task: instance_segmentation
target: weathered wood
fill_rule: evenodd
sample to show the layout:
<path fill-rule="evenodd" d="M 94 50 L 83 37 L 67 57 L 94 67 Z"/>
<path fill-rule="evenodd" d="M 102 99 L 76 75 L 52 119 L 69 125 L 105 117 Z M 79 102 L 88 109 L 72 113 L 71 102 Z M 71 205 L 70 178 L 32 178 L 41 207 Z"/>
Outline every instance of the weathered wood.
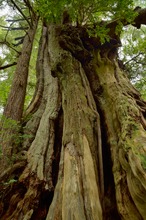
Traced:
<path fill-rule="evenodd" d="M 145 157 L 146 149 L 145 145 L 146 139 L 146 123 L 145 119 L 146 109 L 146 103 L 141 99 L 139 94 L 130 83 L 125 74 L 119 67 L 116 59 L 117 47 L 112 57 L 113 47 L 108 48 L 105 44 L 101 46 L 99 39 L 89 37 L 86 32 L 85 28 L 75 27 L 70 24 L 44 26 L 42 33 L 37 62 L 37 74 L 38 80 L 35 93 L 32 101 L 26 113 L 29 116 L 23 124 L 23 133 L 29 136 L 23 141 L 22 150 L 26 152 L 26 157 L 24 163 L 19 162 L 19 155 L 13 166 L 2 173 L 3 182 L 0 187 L 2 193 L 0 207 L 2 220 L 18 219 L 61 220 L 79 219 L 87 220 L 92 219 L 96 220 L 131 219 L 140 220 L 146 218 L 146 186 Z"/>

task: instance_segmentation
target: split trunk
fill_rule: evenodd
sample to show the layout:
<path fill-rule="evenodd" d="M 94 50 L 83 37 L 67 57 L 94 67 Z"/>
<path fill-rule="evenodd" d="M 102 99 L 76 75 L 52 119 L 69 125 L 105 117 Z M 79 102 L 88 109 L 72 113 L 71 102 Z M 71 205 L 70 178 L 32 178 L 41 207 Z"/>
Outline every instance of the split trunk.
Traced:
<path fill-rule="evenodd" d="M 73 219 L 80 220 L 122 219 L 127 220 L 131 219 L 136 220 L 146 219 L 146 143 L 146 103 L 141 99 L 139 94 L 130 83 L 124 72 L 119 66 L 116 55 L 116 50 L 112 48 L 104 48 L 97 45 L 94 39 L 89 38 L 85 30 L 79 27 L 73 27 L 69 25 L 57 26 L 43 27 L 40 43 L 37 62 L 37 84 L 34 97 L 27 110 L 25 118 L 22 124 L 23 130 L 23 141 L 19 147 L 17 154 L 17 159 L 13 165 L 2 173 L 0 177 L 1 183 L 1 201 L 0 205 L 1 213 L 1 219 L 27 220 L 31 219 L 48 220 L 69 220 Z"/>

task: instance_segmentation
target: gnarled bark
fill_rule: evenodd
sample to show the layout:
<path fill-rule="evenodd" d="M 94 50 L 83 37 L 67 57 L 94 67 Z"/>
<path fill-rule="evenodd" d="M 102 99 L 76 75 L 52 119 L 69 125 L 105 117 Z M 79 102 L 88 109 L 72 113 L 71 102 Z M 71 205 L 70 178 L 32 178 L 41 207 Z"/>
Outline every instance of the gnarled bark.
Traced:
<path fill-rule="evenodd" d="M 135 90 L 126 77 L 124 72 L 120 69 L 116 60 L 117 53 L 117 49 L 109 48 L 96 44 L 88 35 L 85 29 L 68 25 L 58 26 L 53 25 L 45 28 L 44 26 L 38 56 L 38 85 L 32 102 L 27 112 L 31 113 L 31 118 L 25 123 L 24 134 L 33 134 L 33 137 L 27 137 L 22 146 L 23 150 L 27 151 L 24 166 L 19 167 L 20 171 L 16 174 L 16 169 L 9 171 L 14 179 L 17 175 L 17 182 L 12 183 L 11 187 L 5 187 L 5 182 L 9 180 L 4 172 L 4 183 L 0 186 L 4 196 L 1 198 L 1 208 L 2 212 L 1 219 L 45 219 L 49 220 L 62 219 L 66 220 L 75 219 L 126 219 L 124 220 L 134 219 L 138 220 L 146 218 L 145 205 L 146 207 L 146 184 L 145 161 L 146 142 L 145 123 L 146 104 L 140 97 L 139 93 Z M 9 189 L 10 194 L 5 193 Z M 5 199 L 9 198 L 10 203 Z"/>
<path fill-rule="evenodd" d="M 62 94 L 62 103 L 64 124 L 63 127 L 62 150 L 58 180 L 54 194 L 54 197 L 46 219 L 89 219 L 89 218 L 96 219 L 102 219 L 102 211 L 100 198 L 104 196 L 99 194 L 101 193 L 100 188 L 100 176 L 99 178 L 100 167 L 98 155 L 98 151 L 101 137 L 98 129 L 99 121 L 99 117 L 96 111 L 96 106 L 93 98 L 84 72 L 79 61 L 72 57 L 70 53 L 63 50 L 59 46 L 57 33 L 51 28 L 50 32 L 49 45 L 51 65 L 52 68 L 59 80 Z M 69 200 L 71 204 L 67 204 Z M 57 69 L 53 67 L 59 67 Z M 55 50 L 51 49 L 55 48 Z"/>

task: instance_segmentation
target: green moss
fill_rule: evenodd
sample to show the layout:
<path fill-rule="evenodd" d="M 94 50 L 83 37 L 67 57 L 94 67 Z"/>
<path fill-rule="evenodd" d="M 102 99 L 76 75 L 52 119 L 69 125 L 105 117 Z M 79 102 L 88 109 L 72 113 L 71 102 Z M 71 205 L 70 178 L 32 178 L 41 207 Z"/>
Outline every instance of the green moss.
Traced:
<path fill-rule="evenodd" d="M 140 154 L 141 163 L 143 168 L 146 170 L 146 155 Z"/>

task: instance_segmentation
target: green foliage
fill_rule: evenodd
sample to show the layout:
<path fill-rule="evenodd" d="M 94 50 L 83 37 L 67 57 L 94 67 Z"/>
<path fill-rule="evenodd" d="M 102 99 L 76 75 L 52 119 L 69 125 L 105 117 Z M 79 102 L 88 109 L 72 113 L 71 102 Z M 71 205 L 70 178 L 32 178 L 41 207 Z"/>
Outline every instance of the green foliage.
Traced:
<path fill-rule="evenodd" d="M 135 82 L 135 87 L 139 90 L 141 94 L 143 99 L 146 100 L 146 74 L 145 72 L 145 76 L 140 78 L 140 79 Z"/>
<path fill-rule="evenodd" d="M 4 116 L 3 115 L 1 119 L 2 121 L 2 126 L 4 130 L 6 130 L 10 128 L 15 131 L 19 131 L 20 127 L 17 122 L 18 121 L 12 120 L 14 119 L 7 118 Z"/>
<path fill-rule="evenodd" d="M 18 181 L 14 179 L 10 179 L 9 181 L 2 183 L 5 185 L 10 185 Z"/>
<path fill-rule="evenodd" d="M 123 28 L 123 23 L 120 21 L 118 21 L 118 26 L 117 24 L 115 32 L 118 36 L 119 34 L 119 32 L 120 34 Z"/>
<path fill-rule="evenodd" d="M 73 24 L 75 25 L 79 24 L 80 25 L 91 25 L 99 23 L 102 21 L 103 24 L 100 26 L 96 25 L 96 29 L 95 27 L 89 30 L 89 35 L 97 37 L 101 38 L 100 39 L 101 43 L 103 43 L 108 40 L 108 30 L 104 25 L 104 20 L 115 20 L 119 23 L 118 24 L 116 31 L 117 33 L 121 32 L 123 25 L 120 21 L 121 18 L 127 20 L 128 22 L 132 22 L 136 15 L 136 13 L 132 11 L 134 7 L 133 0 L 126 0 L 128 1 L 122 0 L 79 0 L 81 1 L 75 0 L 49 0 L 51 1 L 45 0 L 36 0 L 35 3 L 35 9 L 46 22 L 51 23 L 61 24 L 62 20 L 62 16 L 64 11 L 67 10 L 71 18 Z"/>
<path fill-rule="evenodd" d="M 17 60 L 21 51 L 21 49 L 22 45 L 14 46 L 17 42 L 15 39 L 19 37 L 23 36 L 26 34 L 25 30 L 12 30 L 11 28 L 19 27 L 23 27 L 27 25 L 26 22 L 21 20 L 17 22 L 11 21 L 12 22 L 5 21 L 9 18 L 5 16 L 7 15 L 0 17 L 0 25 L 1 23 L 0 30 L 0 64 L 1 66 L 5 66 L 12 63 L 17 62 Z M 2 110 L 6 103 L 8 94 L 10 89 L 11 83 L 13 78 L 13 74 L 15 70 L 16 66 L 12 66 L 11 68 L 7 68 L 2 70 L 0 70 L 0 92 L 1 96 L 0 101 L 0 115 L 2 111 Z M 17 14 L 16 16 L 14 12 L 13 13 L 13 17 L 10 18 L 10 20 L 16 20 L 20 19 L 20 16 Z"/>
<path fill-rule="evenodd" d="M 121 56 L 125 65 L 128 75 L 131 81 L 140 92 L 141 93 L 143 98 L 146 100 L 146 37 L 145 39 L 146 33 L 146 27 L 141 25 L 141 29 L 137 29 L 132 26 L 128 26 L 124 28 L 121 36 L 123 48 L 122 49 Z M 146 7 L 146 1 L 144 0 L 135 0 L 134 2 L 133 0 L 134 8 L 137 6 L 144 7 Z"/>
<path fill-rule="evenodd" d="M 104 41 L 109 41 L 109 36 L 108 35 L 109 29 L 107 28 L 103 25 L 104 26 L 97 26 L 97 27 L 93 29 L 89 29 L 88 32 L 89 36 L 93 36 L 99 38 L 101 43 L 102 43 L 102 44 L 106 42 Z"/>
<path fill-rule="evenodd" d="M 16 40 L 16 39 L 25 35 L 27 30 L 13 30 L 13 28 L 24 27 L 28 28 L 28 23 L 18 14 L 16 10 L 11 10 L 13 9 L 8 8 L 12 13 L 12 17 L 4 16 L 3 15 L 0 19 L 1 24 L 0 29 L 0 65 L 3 66 L 17 62 L 18 59 L 21 52 L 22 44 L 15 46 L 19 41 L 20 40 Z M 0 70 L 0 92 L 1 96 L 0 101 L 0 116 L 2 113 L 2 111 L 6 103 L 7 99 L 10 89 L 13 77 L 13 74 L 15 70 L 16 66 L 12 66 L 11 68 L 7 68 L 2 70 Z M 37 52 L 38 48 L 38 39 L 40 35 L 40 30 L 36 35 L 34 43 L 29 69 L 29 74 L 27 90 L 27 95 L 25 100 L 25 107 L 29 103 L 32 96 L 34 92 L 36 80 L 36 73 L 35 69 Z M 23 11 L 27 18 L 28 17 L 31 16 L 30 15 L 27 8 L 23 6 L 25 5 L 23 1 L 17 1 L 17 3 L 20 7 L 25 8 Z M 9 5 L 13 5 L 10 2 Z"/>
<path fill-rule="evenodd" d="M 140 156 L 142 163 L 143 168 L 146 170 L 146 155 L 141 154 Z"/>
<path fill-rule="evenodd" d="M 123 47 L 122 51 L 123 61 L 125 65 L 127 71 L 128 77 L 129 77 L 131 81 L 141 93 L 144 99 L 145 97 L 146 99 L 146 42 L 145 38 L 146 34 L 146 27 L 144 26 L 141 27 L 141 29 L 137 29 L 131 26 L 129 26 L 123 31 L 122 36 L 122 41 Z"/>
<path fill-rule="evenodd" d="M 73 22 L 77 22 L 77 21 L 81 24 L 93 23 L 102 20 L 100 19 L 119 18 L 124 18 L 128 20 L 132 20 L 134 15 L 134 14 L 131 9 L 133 9 L 133 0 L 126 0 L 128 1 L 122 0 L 79 0 L 81 1 L 75 0 L 49 0 L 51 1 L 45 0 L 36 0 L 35 3 L 35 10 L 37 10 L 41 17 L 43 17 L 47 22 L 54 23 L 59 23 L 61 22 L 61 18 L 64 10 L 68 10 Z"/>
<path fill-rule="evenodd" d="M 118 25 L 116 29 L 116 33 L 120 33 L 123 28 L 123 24 L 119 21 L 122 19 L 126 19 L 128 22 L 132 22 L 136 14 L 133 10 L 137 5 L 141 6 L 145 6 L 145 1 L 141 0 L 72 0 L 36 0 L 30 2 L 33 6 L 34 10 L 40 15 L 43 21 L 50 23 L 61 24 L 63 12 L 66 10 L 69 12 L 73 25 L 91 25 L 91 27 L 94 27 L 94 23 L 99 24 L 102 26 L 96 25 L 96 28 L 92 28 L 93 29 L 88 31 L 90 35 L 100 38 L 101 44 L 109 40 L 108 34 L 108 29 L 105 27 L 104 22 L 105 20 L 110 22 L 114 20 L 118 22 Z M 138 32 L 134 30 L 134 35 L 129 32 L 125 35 L 123 35 L 124 41 L 124 46 L 123 53 L 125 54 L 123 59 L 125 63 L 135 56 L 138 58 L 134 64 L 133 60 L 126 65 L 128 69 L 129 74 L 132 81 L 136 79 L 135 85 L 142 91 L 143 97 L 145 96 L 145 86 L 144 84 L 146 80 L 144 76 L 145 72 L 144 68 L 145 58 L 145 53 L 144 48 L 146 48 L 146 44 L 143 38 L 140 38 Z M 5 65 L 10 63 L 17 62 L 22 45 L 14 46 L 17 42 L 16 42 L 15 38 L 25 35 L 26 31 L 24 30 L 11 31 L 3 27 L 0 27 L 0 65 L 4 66 Z M 40 29 L 36 36 L 33 48 L 29 69 L 29 76 L 28 80 L 27 93 L 25 101 L 25 108 L 29 104 L 34 92 L 36 81 L 36 76 L 35 65 L 38 47 L 38 41 L 40 34 Z M 0 71 L 0 92 L 1 96 L 0 101 L 0 114 L 1 114 L 3 107 L 6 103 L 13 76 L 13 72 L 15 71 L 15 65 L 13 67 Z M 8 17 L 3 16 L 0 18 L 0 22 L 2 26 L 13 27 L 27 27 L 28 25 L 25 20 L 21 20 L 17 22 L 7 22 Z M 11 19 L 15 19 L 16 20 L 23 17 L 18 11 L 14 9 L 13 5 L 11 1 L 6 2 L 1 0 L 1 4 L 0 8 L 10 5 L 12 13 Z M 29 11 L 25 4 L 23 0 L 19 0 L 16 2 L 20 9 L 21 7 L 26 17 L 30 17 Z M 136 55 L 140 52 L 139 56 Z"/>
<path fill-rule="evenodd" d="M 0 138 L 4 139 L 4 142 L 6 142 L 8 141 L 8 143 L 10 139 L 12 143 L 17 146 L 21 146 L 21 142 L 22 144 L 24 140 L 28 139 L 33 137 L 32 134 L 25 134 L 21 133 L 21 125 L 16 121 L 12 119 L 8 118 L 7 118 L 4 116 L 1 117 L 1 123 L 0 121 L 1 125 L 0 123 L 2 129 L 0 131 Z M 2 152 L 1 145 L 0 143 L 0 157 L 2 156 Z M 11 157 L 11 161 L 15 160 L 15 154 L 12 159 Z M 9 135 L 6 135 L 7 134 Z"/>
<path fill-rule="evenodd" d="M 8 118 L 7 118 L 4 116 L 2 116 L 1 121 L 1 125 L 2 129 L 0 131 L 0 136 L 3 140 L 4 139 L 5 142 L 9 141 L 11 138 L 12 143 L 16 144 L 20 143 L 20 141 L 19 134 L 18 136 L 21 126 L 20 128 L 20 124 L 18 124 L 15 120 Z M 5 134 L 7 133 L 8 135 Z M 1 149 L 1 145 L 0 147 Z"/>

